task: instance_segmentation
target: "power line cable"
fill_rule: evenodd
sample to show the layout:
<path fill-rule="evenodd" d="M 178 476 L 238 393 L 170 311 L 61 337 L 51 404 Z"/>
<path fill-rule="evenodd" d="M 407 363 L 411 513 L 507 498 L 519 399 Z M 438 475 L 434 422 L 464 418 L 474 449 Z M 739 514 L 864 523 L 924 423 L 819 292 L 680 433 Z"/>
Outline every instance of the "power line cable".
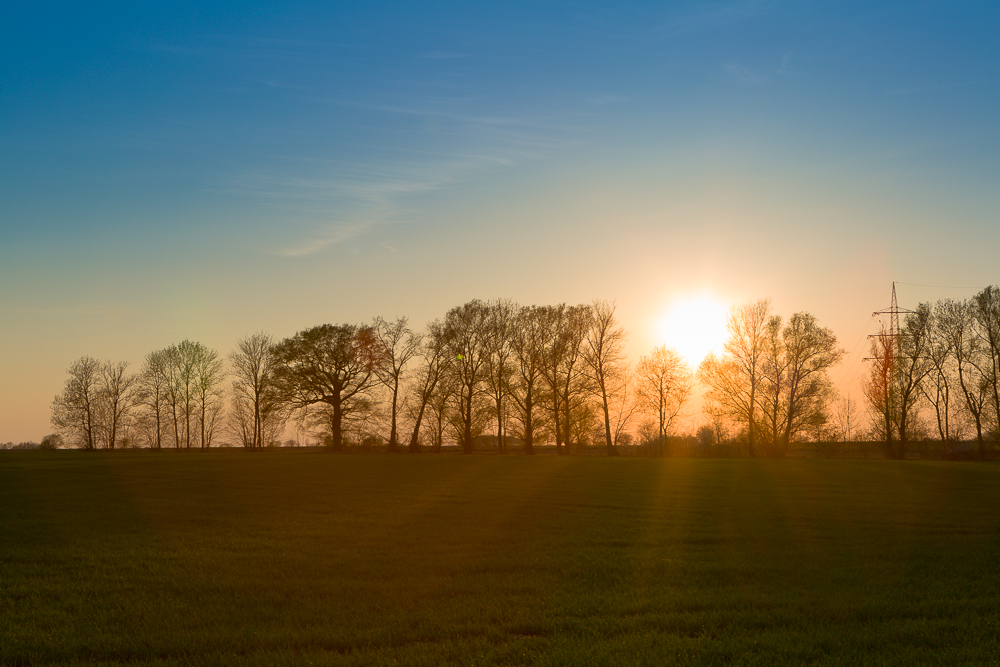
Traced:
<path fill-rule="evenodd" d="M 911 283 L 899 281 L 894 281 L 897 283 L 895 284 L 904 285 L 922 287 L 938 289 L 980 289 L 979 287 L 973 286 L 951 286 L 931 285 Z"/>

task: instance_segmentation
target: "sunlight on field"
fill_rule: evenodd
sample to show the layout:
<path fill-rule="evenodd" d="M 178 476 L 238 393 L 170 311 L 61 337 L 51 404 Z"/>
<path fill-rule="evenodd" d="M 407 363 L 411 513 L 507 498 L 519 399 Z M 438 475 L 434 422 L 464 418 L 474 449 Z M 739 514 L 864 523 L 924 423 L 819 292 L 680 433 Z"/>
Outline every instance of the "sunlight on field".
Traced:
<path fill-rule="evenodd" d="M 990 463 L 796 459 L 671 459 L 575 456 L 351 455 L 292 449 L 248 451 L 0 452 L 0 506 L 18 511 L 0 513 L 0 665 L 156 666 L 170 665 L 528 665 L 994 664 L 1000 648 L 996 627 L 1000 596 L 996 515 L 982 509 L 1000 506 L 1000 468 Z"/>
<path fill-rule="evenodd" d="M 708 292 L 678 297 L 669 306 L 664 316 L 656 322 L 657 339 L 664 345 L 677 351 L 694 370 L 710 352 L 721 354 L 727 335 L 726 323 L 728 318 L 728 306 Z"/>

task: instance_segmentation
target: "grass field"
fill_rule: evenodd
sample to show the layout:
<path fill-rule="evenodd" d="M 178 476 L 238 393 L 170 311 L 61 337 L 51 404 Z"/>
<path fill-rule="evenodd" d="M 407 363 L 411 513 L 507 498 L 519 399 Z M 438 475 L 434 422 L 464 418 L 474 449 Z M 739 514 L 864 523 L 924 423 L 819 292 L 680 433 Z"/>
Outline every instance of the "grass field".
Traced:
<path fill-rule="evenodd" d="M 333 455 L 316 451 L 212 452 L 0 452 L 0 664 L 7 665 L 370 665 L 549 665 L 992 664 L 1000 658 L 1000 465 L 989 463 L 805 460 L 637 459 L 584 457 Z"/>

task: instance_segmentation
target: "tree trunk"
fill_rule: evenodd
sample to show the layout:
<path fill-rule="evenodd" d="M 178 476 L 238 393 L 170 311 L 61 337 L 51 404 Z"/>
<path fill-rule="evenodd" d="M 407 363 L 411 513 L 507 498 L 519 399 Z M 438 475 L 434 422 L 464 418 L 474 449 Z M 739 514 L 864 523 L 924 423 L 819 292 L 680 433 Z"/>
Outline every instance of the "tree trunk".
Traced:
<path fill-rule="evenodd" d="M 398 393 L 398 377 L 394 384 L 393 389 L 391 409 L 391 423 L 389 440 L 388 445 L 388 452 L 395 453 L 399 451 L 397 431 Z"/>
<path fill-rule="evenodd" d="M 610 420 L 610 413 L 606 391 L 602 388 L 603 407 L 605 427 L 605 431 L 607 446 L 607 452 L 609 456 L 616 456 L 618 453 L 611 435 Z"/>
<path fill-rule="evenodd" d="M 465 402 L 465 413 L 463 416 L 464 426 L 463 439 L 463 453 L 470 454 L 473 452 L 473 442 L 471 425 L 472 419 L 472 388 L 470 387 L 468 396 Z"/>
<path fill-rule="evenodd" d="M 560 419 L 561 418 L 561 414 L 558 408 L 558 398 L 554 396 L 553 403 L 553 420 L 555 433 L 556 447 L 556 451 L 557 455 L 563 455 L 563 446 L 564 436 Z"/>
<path fill-rule="evenodd" d="M 526 455 L 533 455 L 533 424 L 532 417 L 533 403 L 530 390 L 526 393 L 525 400 L 525 413 L 524 446 Z"/>
<path fill-rule="evenodd" d="M 410 439 L 408 447 L 408 452 L 413 453 L 420 453 L 419 433 L 426 403 L 422 402 L 415 420 L 414 427 Z"/>
<path fill-rule="evenodd" d="M 505 453 L 504 442 L 502 402 L 502 398 L 498 395 L 497 402 L 497 449 L 498 453 Z"/>
<path fill-rule="evenodd" d="M 342 404 L 339 392 L 334 395 L 331 404 L 333 408 L 333 413 L 331 425 L 331 442 L 330 447 L 333 451 L 338 452 L 342 451 L 343 446 L 342 427 Z"/>

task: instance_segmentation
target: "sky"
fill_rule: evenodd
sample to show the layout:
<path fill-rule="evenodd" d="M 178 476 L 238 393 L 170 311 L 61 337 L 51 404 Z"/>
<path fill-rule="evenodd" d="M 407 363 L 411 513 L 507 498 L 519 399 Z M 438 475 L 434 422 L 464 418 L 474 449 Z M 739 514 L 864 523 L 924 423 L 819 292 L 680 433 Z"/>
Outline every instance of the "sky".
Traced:
<path fill-rule="evenodd" d="M 878 329 L 871 312 L 887 307 L 893 280 L 904 308 L 945 297 L 964 298 L 1000 280 L 1000 5 L 984 2 L 797 2 L 553 3 L 245 3 L 177 2 L 55 6 L 29 3 L 0 11 L 0 442 L 36 440 L 48 433 L 51 399 L 62 390 L 70 363 L 82 356 L 128 361 L 138 371 L 146 354 L 190 338 L 228 355 L 239 338 L 260 330 L 281 338 L 315 325 L 407 316 L 416 328 L 473 298 L 509 298 L 526 305 L 615 300 L 633 361 L 665 341 L 657 324 L 674 301 L 702 293 L 728 305 L 769 297 L 777 315 L 809 310 L 852 355 L 832 376 L 843 392 L 856 391 L 868 334 Z"/>

